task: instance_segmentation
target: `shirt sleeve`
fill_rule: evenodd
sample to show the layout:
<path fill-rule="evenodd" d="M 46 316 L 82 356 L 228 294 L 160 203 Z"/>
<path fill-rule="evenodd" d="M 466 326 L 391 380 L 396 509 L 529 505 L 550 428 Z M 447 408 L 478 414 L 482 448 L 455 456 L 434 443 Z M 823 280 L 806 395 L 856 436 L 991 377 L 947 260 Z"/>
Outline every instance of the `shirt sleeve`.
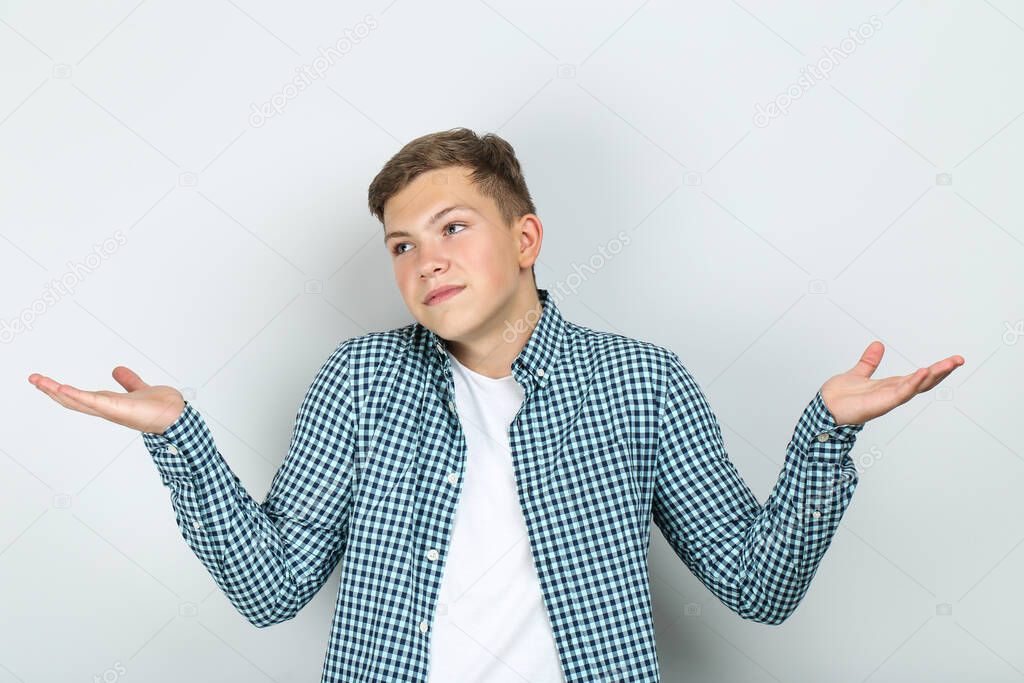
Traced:
<path fill-rule="evenodd" d="M 796 611 L 857 487 L 858 474 L 850 453 L 862 424 L 837 425 L 818 392 L 801 414 L 788 447 L 783 469 L 765 504 L 761 506 L 728 457 L 724 447 L 720 426 L 697 382 L 673 352 L 659 427 L 659 445 L 652 518 L 676 554 L 709 590 L 740 617 L 762 623 L 779 624 Z"/>
<path fill-rule="evenodd" d="M 221 456 L 200 413 L 187 400 L 182 414 L 161 434 L 142 432 L 142 437 L 163 482 L 169 490 L 177 524 L 185 540 L 238 611 L 258 628 L 289 620 L 316 594 L 337 564 L 345 548 L 354 477 L 354 431 L 355 413 L 347 368 L 348 344 L 343 341 L 319 369 L 298 410 L 288 451 L 263 503 L 255 502 Z"/>

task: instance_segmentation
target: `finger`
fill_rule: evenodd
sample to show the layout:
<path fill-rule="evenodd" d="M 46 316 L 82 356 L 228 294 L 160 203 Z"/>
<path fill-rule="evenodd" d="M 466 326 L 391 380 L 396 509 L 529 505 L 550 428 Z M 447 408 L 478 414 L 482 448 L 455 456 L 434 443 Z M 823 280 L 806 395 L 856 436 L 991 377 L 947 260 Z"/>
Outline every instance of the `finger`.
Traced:
<path fill-rule="evenodd" d="M 884 353 L 884 346 L 881 342 L 876 340 L 869 344 L 858 362 L 849 372 L 866 378 L 870 378 L 877 368 Z"/>
<path fill-rule="evenodd" d="M 923 393 L 932 389 L 947 377 L 951 372 L 945 372 L 937 375 L 930 376 L 922 385 L 919 389 L 919 393 Z"/>
<path fill-rule="evenodd" d="M 913 373 L 903 377 L 899 384 L 896 385 L 894 389 L 902 404 L 921 391 L 920 387 L 929 375 L 929 368 L 919 368 Z"/>
<path fill-rule="evenodd" d="M 36 373 L 29 377 L 31 382 L 39 388 L 43 388 L 50 391 L 56 392 L 61 385 L 62 384 L 49 377 Z M 30 378 L 35 377 L 34 381 Z"/>
<path fill-rule="evenodd" d="M 36 387 L 45 392 L 55 393 L 61 384 L 51 378 L 34 372 L 30 377 L 30 380 Z"/>
<path fill-rule="evenodd" d="M 946 378 L 958 367 L 963 364 L 962 359 L 955 360 L 960 357 L 951 357 L 935 364 L 929 368 L 929 375 L 919 389 L 919 392 L 928 391 Z"/>
<path fill-rule="evenodd" d="M 57 392 L 57 388 L 61 385 L 52 380 L 48 380 L 48 382 L 41 381 L 34 383 L 39 390 L 46 394 L 52 399 L 64 407 L 91 415 L 102 417 L 99 413 L 65 394 Z"/>
<path fill-rule="evenodd" d="M 74 401 L 92 410 L 97 414 L 106 417 L 112 417 L 111 409 L 112 405 L 112 400 L 109 396 L 102 393 L 82 390 L 67 384 L 61 384 L 57 390 L 56 394 L 67 396 Z"/>
<path fill-rule="evenodd" d="M 964 364 L 963 356 L 955 355 L 933 363 L 928 369 L 933 372 L 941 372 L 950 371 Z"/>
<path fill-rule="evenodd" d="M 128 368 L 123 366 L 116 366 L 112 372 L 113 378 L 123 387 L 128 391 L 133 391 L 150 386 L 142 380 L 137 374 Z"/>

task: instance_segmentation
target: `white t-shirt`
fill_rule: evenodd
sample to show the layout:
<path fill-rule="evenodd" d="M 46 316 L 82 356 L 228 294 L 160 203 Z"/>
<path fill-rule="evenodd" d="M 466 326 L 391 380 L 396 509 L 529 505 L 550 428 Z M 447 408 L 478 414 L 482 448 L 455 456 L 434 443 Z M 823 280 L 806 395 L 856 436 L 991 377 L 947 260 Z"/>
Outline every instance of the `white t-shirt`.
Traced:
<path fill-rule="evenodd" d="M 523 683 L 564 683 L 559 660 L 532 555 L 527 530 L 518 497 L 507 429 L 521 406 L 525 393 L 512 375 L 495 379 L 471 371 L 448 352 L 454 379 L 456 405 L 467 443 L 467 462 L 432 628 L 429 683 Z"/>

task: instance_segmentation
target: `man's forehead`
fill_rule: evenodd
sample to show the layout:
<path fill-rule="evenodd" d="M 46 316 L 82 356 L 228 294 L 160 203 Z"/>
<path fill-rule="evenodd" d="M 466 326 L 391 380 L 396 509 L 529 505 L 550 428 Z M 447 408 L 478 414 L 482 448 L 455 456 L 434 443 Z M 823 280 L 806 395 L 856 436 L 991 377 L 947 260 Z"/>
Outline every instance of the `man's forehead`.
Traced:
<path fill-rule="evenodd" d="M 395 224 L 396 229 L 404 229 L 411 223 L 415 228 L 440 219 L 439 212 L 456 209 L 469 210 L 482 215 L 486 208 L 486 198 L 479 193 L 471 180 L 458 173 L 452 173 L 452 169 L 442 169 L 438 171 L 424 172 L 401 191 L 392 196 L 385 204 L 384 217 L 386 227 Z"/>
<path fill-rule="evenodd" d="M 459 188 L 459 191 L 463 191 L 468 187 L 473 187 L 472 173 L 473 169 L 463 166 L 446 167 L 431 169 L 418 174 L 399 194 L 413 192 L 422 192 L 428 188 L 439 191 L 447 187 Z"/>

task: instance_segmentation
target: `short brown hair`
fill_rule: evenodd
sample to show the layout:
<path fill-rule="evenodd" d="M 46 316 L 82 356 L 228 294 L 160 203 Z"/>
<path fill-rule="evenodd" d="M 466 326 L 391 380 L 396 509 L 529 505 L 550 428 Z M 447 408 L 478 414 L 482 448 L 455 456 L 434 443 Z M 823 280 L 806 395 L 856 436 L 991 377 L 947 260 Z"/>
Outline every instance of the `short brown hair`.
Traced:
<path fill-rule="evenodd" d="M 460 127 L 424 135 L 409 142 L 390 158 L 369 186 L 368 199 L 370 212 L 383 224 L 385 203 L 422 173 L 439 168 L 459 165 L 473 168 L 471 178 L 482 194 L 493 199 L 506 224 L 511 224 L 516 218 L 536 211 L 518 160 L 511 145 L 498 135 L 491 133 L 479 136 L 470 129 Z"/>

